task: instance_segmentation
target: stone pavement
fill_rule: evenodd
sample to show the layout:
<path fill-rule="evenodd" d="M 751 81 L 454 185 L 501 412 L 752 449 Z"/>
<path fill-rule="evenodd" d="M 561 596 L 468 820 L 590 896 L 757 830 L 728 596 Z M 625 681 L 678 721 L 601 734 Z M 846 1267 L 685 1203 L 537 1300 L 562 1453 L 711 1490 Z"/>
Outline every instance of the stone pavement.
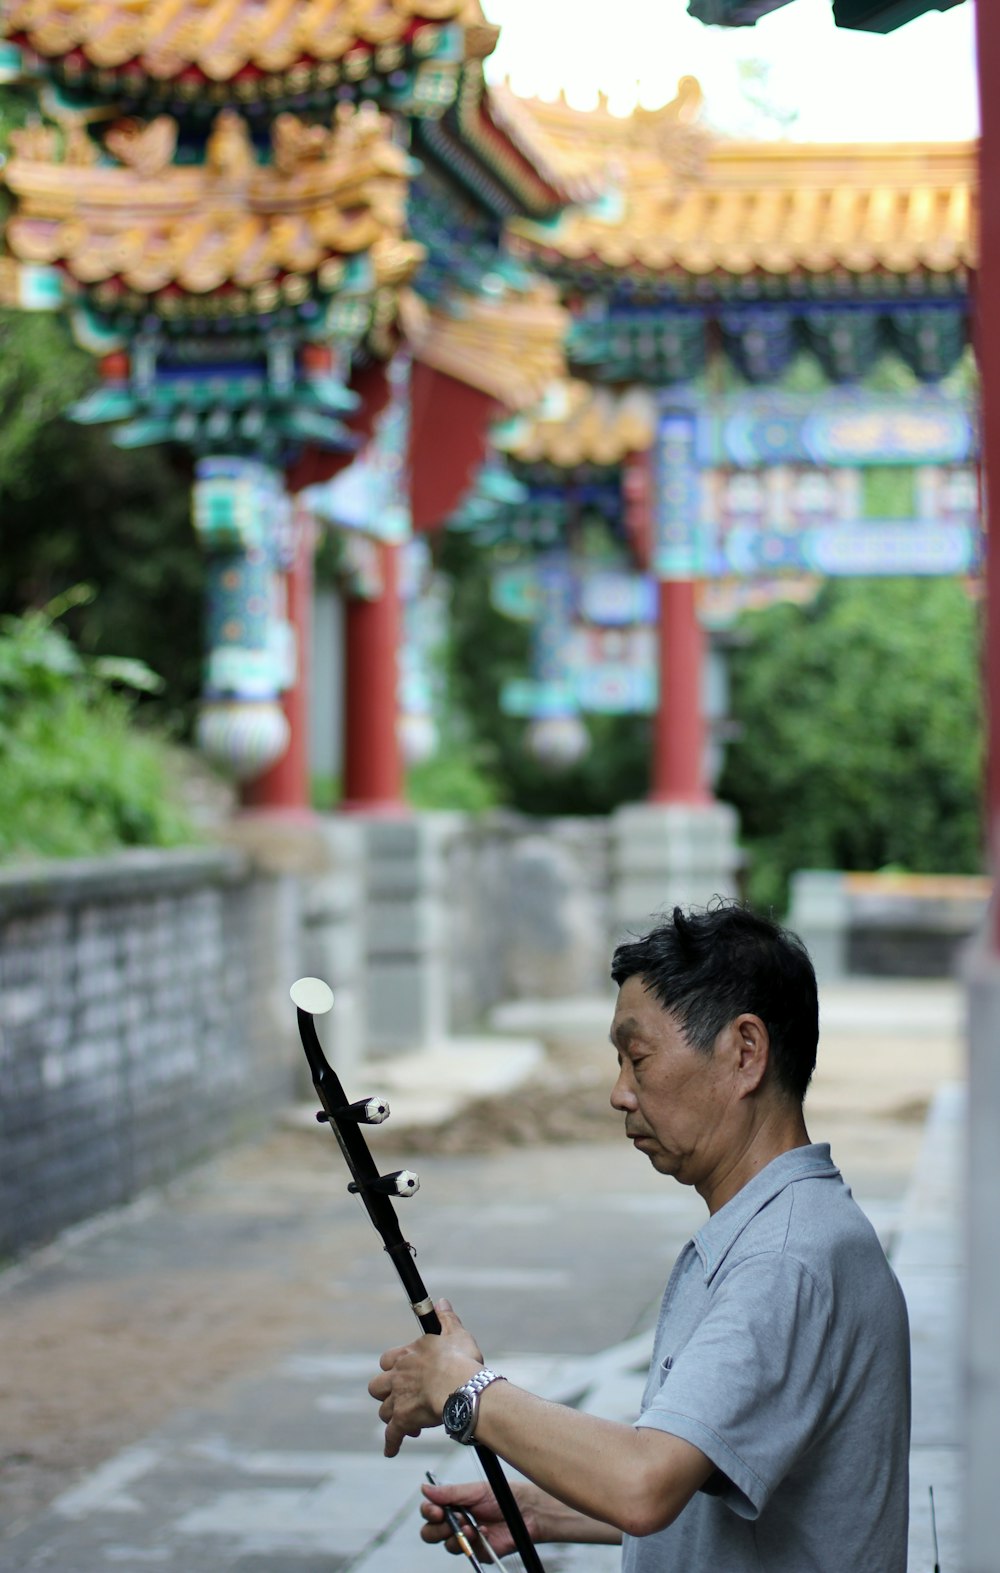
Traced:
<path fill-rule="evenodd" d="M 329 1210 L 318 1212 L 281 1268 L 284 1293 L 303 1297 L 317 1278 L 324 1329 L 214 1385 L 62 1492 L 36 1519 L 0 1543 L 2 1573 L 141 1573 L 149 1567 L 176 1573 L 420 1573 L 444 1566 L 441 1552 L 416 1538 L 416 1498 L 424 1470 L 463 1479 L 470 1457 L 431 1432 L 392 1461 L 381 1459 L 379 1426 L 364 1388 L 382 1347 L 412 1334 L 402 1292 L 369 1230 L 358 1231 L 356 1203 L 343 1196 L 334 1170 Z M 665 1267 L 704 1215 L 697 1196 L 662 1183 L 618 1137 L 607 1143 L 422 1160 L 423 1188 L 403 1220 L 431 1293 L 447 1293 L 499 1368 L 533 1390 L 617 1419 L 634 1416 Z M 934 1564 L 927 1486 L 934 1485 L 942 1573 L 958 1571 L 957 1307 L 962 1261 L 958 1219 L 963 1123 L 956 991 L 919 984 L 846 987 L 824 994 L 823 1067 L 808 1106 L 813 1139 L 829 1139 L 899 1271 L 911 1311 L 914 1357 L 913 1516 L 909 1573 L 930 1573 Z M 175 1211 L 190 1206 L 186 1240 L 216 1215 L 247 1231 L 258 1203 L 223 1166 L 205 1171 L 190 1192 L 121 1220 L 18 1269 L 12 1293 L 30 1293 L 35 1275 L 53 1286 L 62 1274 L 105 1273 L 140 1237 L 152 1260 L 176 1237 Z M 499 1014 L 503 1030 L 574 1040 L 608 1029 L 607 1003 L 600 1000 L 565 1008 L 527 1003 Z M 608 1573 L 618 1565 L 614 1548 L 549 1548 L 543 1558 L 550 1573 Z"/>

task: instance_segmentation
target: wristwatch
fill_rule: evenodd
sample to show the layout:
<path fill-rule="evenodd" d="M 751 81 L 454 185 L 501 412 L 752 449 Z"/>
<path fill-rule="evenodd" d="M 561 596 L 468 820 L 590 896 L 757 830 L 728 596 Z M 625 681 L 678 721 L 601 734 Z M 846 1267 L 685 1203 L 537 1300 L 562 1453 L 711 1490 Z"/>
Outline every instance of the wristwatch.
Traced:
<path fill-rule="evenodd" d="M 442 1409 L 442 1422 L 447 1433 L 453 1440 L 466 1444 L 473 1442 L 481 1394 L 491 1383 L 507 1379 L 488 1368 L 483 1368 L 447 1398 Z"/>

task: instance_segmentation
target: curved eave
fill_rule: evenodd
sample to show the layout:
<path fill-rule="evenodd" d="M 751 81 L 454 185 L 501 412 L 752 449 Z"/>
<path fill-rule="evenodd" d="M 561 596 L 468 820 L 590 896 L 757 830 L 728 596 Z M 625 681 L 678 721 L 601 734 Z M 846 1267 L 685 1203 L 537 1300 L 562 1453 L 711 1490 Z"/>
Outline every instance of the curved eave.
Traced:
<path fill-rule="evenodd" d="M 622 464 L 630 455 L 646 451 L 654 444 L 657 417 L 655 396 L 645 389 L 633 388 L 621 394 L 573 382 L 561 389 L 569 406 L 564 416 L 553 419 L 540 414 L 519 421 L 509 438 L 497 437 L 497 444 L 511 460 L 526 466 L 549 465 L 566 472 L 586 465 L 608 469 Z"/>
<path fill-rule="evenodd" d="M 403 319 L 406 336 L 415 356 L 427 365 L 489 395 L 513 411 L 525 410 L 537 402 L 553 382 L 566 376 L 563 344 L 569 316 L 542 291 L 531 297 L 509 297 L 501 302 L 489 302 L 477 297 L 462 297 L 452 303 L 457 314 L 438 310 L 428 311 L 412 298 L 403 302 Z"/>
<path fill-rule="evenodd" d="M 837 249 L 818 247 L 808 252 L 795 252 L 782 248 L 725 250 L 722 254 L 705 247 L 675 248 L 654 246 L 553 244 L 550 236 L 532 236 L 522 231 L 511 237 L 511 252 L 556 276 L 585 276 L 600 288 L 613 289 L 616 280 L 627 274 L 639 284 L 664 284 L 688 277 L 703 280 L 705 286 L 755 280 L 794 281 L 808 275 L 818 278 L 838 274 L 860 278 L 880 274 L 899 279 L 921 274 L 963 286 L 978 262 L 976 248 L 913 247 L 877 248 L 861 245 Z"/>
<path fill-rule="evenodd" d="M 202 168 L 170 168 L 151 178 L 133 169 L 101 166 L 85 167 L 14 157 L 3 174 L 19 205 L 5 227 L 6 247 L 21 262 L 59 265 L 75 281 L 86 286 L 114 279 L 143 295 L 175 286 L 192 293 L 206 293 L 229 284 L 245 290 L 283 275 L 312 276 L 329 263 L 383 246 L 403 247 L 392 204 L 386 207 L 382 190 L 372 190 L 372 169 L 321 168 L 288 179 L 262 167 L 244 181 L 207 182 Z M 403 272 L 407 277 L 423 255 L 422 248 L 410 246 L 414 264 Z M 375 187 L 386 179 L 375 170 Z"/>
<path fill-rule="evenodd" d="M 511 166 L 529 171 L 549 195 L 547 207 L 536 206 L 531 212 L 540 216 L 570 205 L 594 200 L 601 192 L 603 178 L 593 171 L 581 169 L 568 159 L 546 138 L 542 129 L 510 91 L 506 87 L 487 84 L 480 100 L 479 115 L 481 134 L 489 146 Z M 464 107 L 460 99 L 458 112 L 461 116 Z"/>
<path fill-rule="evenodd" d="M 244 291 L 286 277 L 306 279 L 323 274 L 325 266 L 373 249 L 381 237 L 369 227 L 344 228 L 335 236 L 321 242 L 305 231 L 277 245 L 267 226 L 249 218 L 235 229 L 218 230 L 208 222 L 185 226 L 182 236 L 174 229 L 136 225 L 115 234 L 76 227 L 70 240 L 65 226 L 35 221 L 13 222 L 7 236 L 10 253 L 20 262 L 59 266 L 75 283 L 87 287 L 112 281 L 149 298 L 175 286 L 186 293 L 203 296 L 228 286 Z M 411 273 L 422 259 L 422 252 L 415 246 Z M 179 240 L 183 239 L 183 257 L 178 261 Z"/>
<path fill-rule="evenodd" d="M 467 66 L 454 105 L 440 119 L 417 125 L 417 140 L 493 215 L 505 220 L 517 214 L 539 220 L 552 218 L 572 203 L 592 200 L 599 192 L 599 182 L 564 168 L 556 150 L 547 144 L 541 132 L 522 116 L 509 116 L 502 106 L 502 94 L 484 82 L 481 69 Z"/>

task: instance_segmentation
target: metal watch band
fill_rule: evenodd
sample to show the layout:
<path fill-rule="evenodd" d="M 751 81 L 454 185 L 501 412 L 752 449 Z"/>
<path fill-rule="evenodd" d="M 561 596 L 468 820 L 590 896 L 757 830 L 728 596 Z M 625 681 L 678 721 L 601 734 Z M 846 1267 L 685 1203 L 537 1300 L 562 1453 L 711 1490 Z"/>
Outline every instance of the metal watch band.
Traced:
<path fill-rule="evenodd" d="M 484 1367 L 458 1389 L 446 1403 L 444 1412 L 446 1427 L 453 1439 L 468 1445 L 473 1442 L 478 1415 L 480 1397 L 483 1391 L 494 1382 L 507 1380 L 504 1376 Z M 457 1398 L 464 1394 L 470 1407 L 469 1419 L 460 1433 L 448 1424 L 448 1409 L 451 1399 Z"/>
<path fill-rule="evenodd" d="M 489 1368 L 484 1367 L 462 1386 L 470 1395 L 478 1397 L 492 1382 L 507 1379 Z"/>

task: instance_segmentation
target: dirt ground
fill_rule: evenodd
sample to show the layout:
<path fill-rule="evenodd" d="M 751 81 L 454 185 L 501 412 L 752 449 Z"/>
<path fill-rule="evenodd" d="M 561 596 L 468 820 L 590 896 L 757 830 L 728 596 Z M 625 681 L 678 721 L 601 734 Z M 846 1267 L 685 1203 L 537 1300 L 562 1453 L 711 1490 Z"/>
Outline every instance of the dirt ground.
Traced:
<path fill-rule="evenodd" d="M 77 1229 L 0 1276 L 0 1536 L 19 1530 L 75 1480 L 185 1407 L 196 1404 L 217 1384 L 269 1361 L 323 1331 L 322 1318 L 329 1301 L 329 1267 L 317 1245 L 335 1226 L 341 1247 L 370 1228 L 343 1190 L 343 1176 L 326 1132 L 281 1130 L 234 1150 L 131 1206 Z M 808 1105 L 813 1140 L 828 1140 L 859 1195 L 901 1196 L 919 1153 L 924 1112 L 938 1084 L 962 1077 L 961 1048 L 952 1034 L 831 1035 Z M 476 1185 L 474 1156 L 509 1148 L 542 1149 L 557 1143 L 586 1143 L 594 1161 L 598 1143 L 622 1144 L 618 1119 L 607 1106 L 612 1070 L 607 1041 L 551 1040 L 544 1069 L 534 1083 L 504 1097 L 480 1100 L 443 1125 L 379 1135 L 400 1154 L 468 1155 L 470 1197 Z"/>

